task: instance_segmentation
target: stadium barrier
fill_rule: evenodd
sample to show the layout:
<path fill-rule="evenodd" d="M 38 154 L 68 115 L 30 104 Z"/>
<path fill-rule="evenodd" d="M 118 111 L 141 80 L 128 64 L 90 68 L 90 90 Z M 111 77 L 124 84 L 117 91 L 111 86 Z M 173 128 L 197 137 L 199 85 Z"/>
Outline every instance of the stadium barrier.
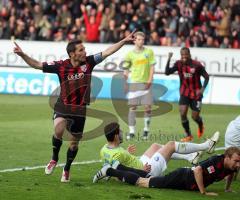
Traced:
<path fill-rule="evenodd" d="M 27 68 L 22 69 L 18 68 L 0 67 L 0 93 L 5 94 L 14 94 L 37 95 L 45 95 L 50 96 L 59 85 L 59 83 L 57 75 L 51 74 L 45 74 L 38 70 Z M 239 78 L 235 77 L 227 77 L 211 76 L 207 87 L 204 94 L 203 103 L 234 105 L 240 105 L 240 89 Z M 92 87 L 92 97 L 112 99 L 117 99 L 126 98 L 123 87 L 123 80 L 121 72 L 93 72 Z M 179 98 L 179 79 L 177 75 L 167 76 L 163 74 L 154 74 L 154 83 L 153 87 L 155 88 L 153 93 L 156 100 L 171 102 L 176 102 Z M 96 81 L 102 81 L 101 85 Z"/>
<path fill-rule="evenodd" d="M 236 49 L 227 49 L 205 48 L 191 48 L 192 58 L 198 60 L 203 63 L 206 67 L 207 72 L 211 75 L 229 76 L 240 77 L 240 58 L 239 56 L 240 50 Z M 66 53 L 66 42 L 56 42 L 22 41 L 17 41 L 17 42 L 27 54 L 31 55 L 31 56 L 40 61 L 45 61 L 50 62 L 54 60 L 58 60 L 63 59 L 68 57 Z M 8 67 L 17 66 L 15 67 L 23 66 L 27 66 L 22 59 L 13 53 L 13 49 L 14 45 L 12 41 L 8 40 L 0 40 L 0 66 L 10 66 Z M 162 73 L 164 72 L 168 54 L 170 51 L 174 53 L 173 55 L 172 62 L 180 58 L 180 47 L 172 47 L 152 46 L 148 46 L 153 49 L 157 62 L 155 66 L 155 73 Z M 95 67 L 95 70 L 100 70 L 121 71 L 121 63 L 126 52 L 134 47 L 131 45 L 127 45 Z M 87 53 L 90 54 L 97 53 L 107 48 L 111 44 L 90 44 L 86 43 L 85 45 Z"/>

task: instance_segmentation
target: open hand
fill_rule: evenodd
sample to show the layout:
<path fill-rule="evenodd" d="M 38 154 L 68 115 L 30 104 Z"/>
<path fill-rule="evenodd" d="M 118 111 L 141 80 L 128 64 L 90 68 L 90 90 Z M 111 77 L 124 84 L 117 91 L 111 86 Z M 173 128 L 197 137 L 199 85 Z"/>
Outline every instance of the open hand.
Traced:
<path fill-rule="evenodd" d="M 125 41 L 124 42 L 134 41 L 135 39 L 134 35 L 136 31 L 136 29 L 133 31 L 121 41 Z"/>
<path fill-rule="evenodd" d="M 127 149 L 127 150 L 130 154 L 134 154 L 136 151 L 136 146 L 134 145 L 129 145 Z"/>
<path fill-rule="evenodd" d="M 81 3 L 80 8 L 83 14 L 86 10 L 86 8 L 84 4 L 82 4 Z"/>

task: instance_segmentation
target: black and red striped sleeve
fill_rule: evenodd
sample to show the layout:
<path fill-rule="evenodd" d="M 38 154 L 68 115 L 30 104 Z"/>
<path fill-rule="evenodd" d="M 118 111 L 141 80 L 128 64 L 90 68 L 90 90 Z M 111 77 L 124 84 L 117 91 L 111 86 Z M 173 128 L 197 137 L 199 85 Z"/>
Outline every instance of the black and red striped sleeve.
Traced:
<path fill-rule="evenodd" d="M 173 74 L 174 72 L 178 71 L 178 62 L 175 62 L 173 66 L 170 68 L 170 61 L 169 59 L 166 65 L 165 72 L 166 76 L 167 75 Z"/>
<path fill-rule="evenodd" d="M 51 62 L 43 62 L 43 72 L 46 73 L 53 73 L 58 74 L 59 70 L 59 65 L 60 67 L 59 63 L 62 61 L 53 61 Z"/>
<path fill-rule="evenodd" d="M 209 80 L 209 75 L 206 70 L 204 66 L 201 65 L 201 68 L 200 73 L 202 77 L 203 75 L 204 79 L 203 88 L 206 88 L 208 84 Z"/>

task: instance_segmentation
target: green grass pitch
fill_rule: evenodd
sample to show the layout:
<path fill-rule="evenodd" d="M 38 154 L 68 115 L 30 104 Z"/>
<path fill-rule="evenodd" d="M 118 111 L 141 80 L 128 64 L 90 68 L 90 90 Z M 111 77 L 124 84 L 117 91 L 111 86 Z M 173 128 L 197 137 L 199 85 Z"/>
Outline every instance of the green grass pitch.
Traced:
<path fill-rule="evenodd" d="M 44 169 L 26 170 L 11 172 L 0 172 L 0 200 L 11 199 L 70 199 L 131 199 L 219 199 L 239 199 L 240 189 L 240 184 L 239 179 L 233 183 L 233 188 L 237 193 L 224 193 L 224 181 L 219 182 L 208 187 L 208 191 L 213 191 L 219 193 L 219 197 L 209 197 L 203 196 L 196 192 L 180 191 L 174 190 L 137 188 L 112 180 L 107 182 L 103 181 L 96 184 L 92 184 L 92 175 L 101 167 L 101 163 L 92 163 L 94 164 L 76 165 L 72 166 L 71 173 L 71 182 L 68 184 L 61 183 L 60 179 L 62 168 L 58 167 L 51 176 L 44 175 Z M 49 97 L 29 96 L 0 95 L 0 171 L 27 166 L 31 167 L 45 165 L 49 160 L 51 156 L 51 136 L 53 132 L 52 115 L 52 109 L 48 106 Z M 134 142 L 137 146 L 137 155 L 141 155 L 148 147 L 152 142 L 163 143 L 175 138 L 177 139 L 183 135 L 177 104 L 172 104 L 172 110 L 166 113 L 152 118 L 151 130 L 153 135 L 158 137 L 152 137 L 151 141 L 146 141 L 136 140 L 132 142 L 124 142 L 123 146 L 126 147 Z M 221 137 L 218 147 L 224 146 L 224 134 L 227 124 L 239 114 L 239 107 L 235 106 L 211 105 L 203 105 L 202 114 L 205 124 L 205 133 L 204 137 L 210 136 L 215 131 L 220 131 Z M 82 142 L 79 146 L 79 152 L 75 161 L 77 162 L 93 160 L 99 160 L 99 151 L 105 142 L 104 135 L 96 138 Z M 111 112 L 115 115 L 118 116 L 114 109 L 110 100 L 98 100 L 91 104 L 90 108 Z M 186 161 L 170 161 L 167 172 L 171 171 L 178 167 L 185 166 L 190 166 Z M 89 117 L 86 123 L 86 130 L 94 129 L 102 121 Z M 60 154 L 60 159 L 59 163 L 65 163 L 66 151 L 68 143 L 64 141 Z M 196 136 L 197 128 L 196 124 L 192 121 L 189 113 L 189 117 L 192 131 L 195 137 L 194 142 L 201 143 L 204 139 L 198 140 Z M 143 120 L 139 118 L 137 121 L 137 129 L 140 135 L 143 127 Z M 126 133 L 128 129 L 126 123 L 119 118 L 123 131 Z"/>

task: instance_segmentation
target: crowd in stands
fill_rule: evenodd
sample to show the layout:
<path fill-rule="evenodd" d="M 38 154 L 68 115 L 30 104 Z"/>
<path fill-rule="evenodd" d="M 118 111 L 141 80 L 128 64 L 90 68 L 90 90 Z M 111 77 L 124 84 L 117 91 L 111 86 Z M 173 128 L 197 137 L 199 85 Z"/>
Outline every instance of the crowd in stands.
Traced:
<path fill-rule="evenodd" d="M 66 41 L 74 39 L 80 39 L 85 42 L 89 42 L 114 43 L 135 29 L 143 31 L 147 35 L 146 42 L 147 45 L 177 46 L 198 47 L 229 48 L 240 48 L 240 0 L 148 0 L 1 0 L 0 5 L 0 39 L 13 39 L 47 41 Z"/>

